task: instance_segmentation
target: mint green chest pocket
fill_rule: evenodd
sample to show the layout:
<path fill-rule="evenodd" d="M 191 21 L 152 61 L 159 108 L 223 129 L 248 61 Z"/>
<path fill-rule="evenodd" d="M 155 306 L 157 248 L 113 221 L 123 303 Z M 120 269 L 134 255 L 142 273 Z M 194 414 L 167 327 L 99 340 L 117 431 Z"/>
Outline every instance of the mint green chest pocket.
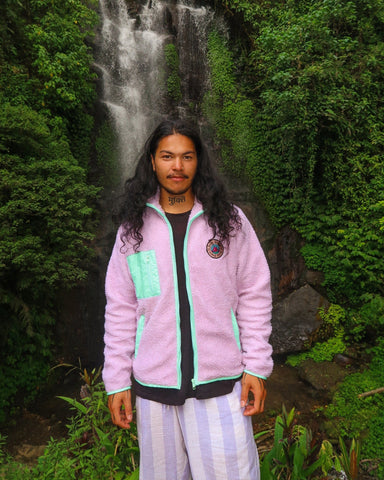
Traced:
<path fill-rule="evenodd" d="M 160 295 L 160 285 L 155 250 L 147 250 L 149 251 L 138 252 L 127 257 L 128 265 L 134 282 L 137 298 L 142 299 Z"/>

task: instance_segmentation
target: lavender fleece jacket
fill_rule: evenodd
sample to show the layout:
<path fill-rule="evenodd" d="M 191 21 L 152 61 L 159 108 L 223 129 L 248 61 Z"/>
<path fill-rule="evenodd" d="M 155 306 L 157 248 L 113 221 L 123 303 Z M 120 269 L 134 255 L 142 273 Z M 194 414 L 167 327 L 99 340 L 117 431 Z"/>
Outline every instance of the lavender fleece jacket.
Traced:
<path fill-rule="evenodd" d="M 194 386 L 218 380 L 235 378 L 245 372 L 264 378 L 269 376 L 273 368 L 272 349 L 268 341 L 271 331 L 271 311 L 272 307 L 269 269 L 263 252 L 252 226 L 239 208 L 242 226 L 231 239 L 229 247 L 224 244 L 224 252 L 217 252 L 213 246 L 213 257 L 208 254 L 207 245 L 212 236 L 212 232 L 203 213 L 201 204 L 196 201 L 190 215 L 184 244 L 184 255 L 194 357 Z M 148 202 L 144 218 L 143 241 L 137 254 L 129 243 L 123 244 L 120 238 L 122 231 L 120 226 L 107 270 L 106 281 L 105 342 L 103 378 L 107 392 L 111 394 L 130 388 L 132 372 L 137 381 L 147 386 L 158 387 L 181 388 L 181 353 L 176 265 L 172 230 L 156 195 Z"/>

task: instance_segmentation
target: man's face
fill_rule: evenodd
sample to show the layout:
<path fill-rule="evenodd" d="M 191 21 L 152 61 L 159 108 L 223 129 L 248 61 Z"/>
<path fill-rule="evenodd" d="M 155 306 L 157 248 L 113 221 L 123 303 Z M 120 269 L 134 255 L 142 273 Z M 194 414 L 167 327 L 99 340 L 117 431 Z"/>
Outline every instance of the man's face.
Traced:
<path fill-rule="evenodd" d="M 152 165 L 161 188 L 171 195 L 182 195 L 191 192 L 192 183 L 196 173 L 197 167 L 197 155 L 193 141 L 188 137 L 178 134 L 174 134 L 165 137 L 160 140 L 159 144 L 154 156 L 152 156 Z"/>

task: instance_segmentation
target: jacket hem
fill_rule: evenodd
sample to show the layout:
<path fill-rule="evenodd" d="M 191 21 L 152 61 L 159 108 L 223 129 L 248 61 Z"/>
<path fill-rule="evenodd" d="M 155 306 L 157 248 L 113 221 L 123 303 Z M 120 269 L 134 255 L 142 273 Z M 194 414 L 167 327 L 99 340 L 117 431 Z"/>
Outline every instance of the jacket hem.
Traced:
<path fill-rule="evenodd" d="M 146 387 L 156 388 L 175 389 L 180 389 L 180 386 L 178 385 L 171 386 L 163 385 L 152 384 L 143 382 L 139 380 L 135 377 L 135 381 L 140 384 Z"/>

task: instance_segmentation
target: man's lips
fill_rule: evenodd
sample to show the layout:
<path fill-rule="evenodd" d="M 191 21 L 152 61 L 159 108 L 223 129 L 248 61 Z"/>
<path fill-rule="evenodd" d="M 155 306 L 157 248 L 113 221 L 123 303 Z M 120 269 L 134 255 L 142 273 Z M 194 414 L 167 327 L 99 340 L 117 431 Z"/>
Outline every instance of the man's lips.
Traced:
<path fill-rule="evenodd" d="M 188 176 L 186 175 L 170 175 L 168 176 L 167 177 L 167 178 L 175 181 L 180 181 L 186 179 L 188 179 Z"/>

